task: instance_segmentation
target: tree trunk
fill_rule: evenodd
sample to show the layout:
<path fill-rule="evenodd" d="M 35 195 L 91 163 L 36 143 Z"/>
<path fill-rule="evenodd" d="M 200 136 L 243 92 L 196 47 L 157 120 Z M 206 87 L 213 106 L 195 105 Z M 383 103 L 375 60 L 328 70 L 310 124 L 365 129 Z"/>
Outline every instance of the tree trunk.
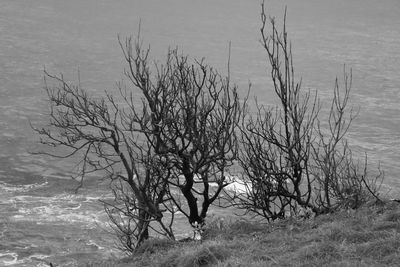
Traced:
<path fill-rule="evenodd" d="M 137 242 L 136 247 L 139 247 L 142 243 L 144 241 L 148 239 L 149 237 L 149 229 L 148 231 L 149 223 L 149 214 L 143 209 L 144 205 L 143 204 L 138 206 L 140 207 L 138 213 L 139 217 L 138 226 L 138 231 Z"/>
<path fill-rule="evenodd" d="M 194 182 L 194 175 L 192 171 L 190 169 L 190 165 L 188 159 L 184 159 L 183 162 L 183 172 L 185 179 L 185 185 L 181 187 L 181 190 L 183 194 L 187 201 L 189 209 L 189 223 L 192 224 L 197 221 L 200 225 L 203 221 L 203 220 L 199 215 L 197 203 L 197 198 L 193 195 L 192 190 Z"/>

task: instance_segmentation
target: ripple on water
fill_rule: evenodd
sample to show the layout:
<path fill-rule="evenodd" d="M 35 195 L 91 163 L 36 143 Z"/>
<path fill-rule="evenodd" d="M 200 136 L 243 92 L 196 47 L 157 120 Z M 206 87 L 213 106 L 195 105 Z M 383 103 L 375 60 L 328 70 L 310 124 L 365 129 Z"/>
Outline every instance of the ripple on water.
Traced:
<path fill-rule="evenodd" d="M 13 252 L 7 252 L 3 253 L 0 253 L 0 265 L 3 266 L 36 266 L 40 267 L 49 266 L 48 262 L 45 260 L 50 257 L 49 255 L 37 254 L 33 254 L 27 257 L 24 257 L 17 253 Z"/>
<path fill-rule="evenodd" d="M 45 181 L 41 183 L 25 184 L 14 185 L 9 183 L 4 182 L 0 182 L 0 191 L 10 192 L 14 192 L 18 193 L 31 191 L 31 190 L 47 186 L 48 185 L 48 181 L 46 179 Z"/>
<path fill-rule="evenodd" d="M 77 264 L 91 259 L 91 261 L 109 256 L 115 241 L 113 236 L 106 233 L 110 231 L 107 222 L 107 217 L 99 200 L 107 196 L 104 191 L 91 189 L 78 194 L 65 192 L 65 184 L 69 181 L 48 179 L 40 179 L 30 183 L 27 178 L 22 185 L 19 179 L 16 185 L 11 182 L 0 181 L 0 240 L 0 266 L 48 266 L 50 261 L 60 266 L 77 266 Z"/>
<path fill-rule="evenodd" d="M 104 220 L 106 216 L 102 209 L 102 204 L 98 201 L 99 197 L 94 197 L 88 200 L 86 197 L 63 194 L 50 197 L 28 196 L 16 196 L 7 201 L 12 203 L 18 210 L 9 218 L 13 221 L 34 221 L 39 223 L 60 222 L 58 223 L 68 224 L 72 223 L 85 224 L 91 227 L 96 227 L 104 224 Z"/>
<path fill-rule="evenodd" d="M 13 252 L 7 252 L 3 253 L 0 253 L 0 263 L 1 263 L 5 266 L 9 266 L 17 264 L 23 263 L 23 261 L 18 261 L 18 254 Z"/>
<path fill-rule="evenodd" d="M 85 227 L 85 224 L 72 224 L 68 225 L 55 223 L 39 224 L 36 222 L 22 221 L 9 224 L 4 234 L 4 238 L 0 248 L 0 266 L 12 265 L 25 266 L 48 266 L 49 261 L 59 266 L 77 266 L 78 261 L 80 263 L 109 257 L 115 250 L 112 246 L 114 241 L 112 236 L 107 234 L 101 227 L 94 229 Z"/>

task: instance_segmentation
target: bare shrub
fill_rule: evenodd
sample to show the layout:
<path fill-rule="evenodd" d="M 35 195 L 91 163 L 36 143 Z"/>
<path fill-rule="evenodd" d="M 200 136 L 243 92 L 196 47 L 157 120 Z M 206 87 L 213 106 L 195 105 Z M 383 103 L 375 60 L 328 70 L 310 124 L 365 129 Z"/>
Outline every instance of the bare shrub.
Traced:
<path fill-rule="evenodd" d="M 343 83 L 343 89 L 342 91 L 336 78 L 331 105 L 327 122 L 323 127 L 319 119 L 315 125 L 316 138 L 312 145 L 312 156 L 313 164 L 312 171 L 313 177 L 317 180 L 314 186 L 315 194 L 315 203 L 319 206 L 321 210 L 334 210 L 340 208 L 357 208 L 373 198 L 380 201 L 378 196 L 379 188 L 384 176 L 382 172 L 378 166 L 378 174 L 372 179 L 368 177 L 367 168 L 368 163 L 366 154 L 364 162 L 360 162 L 353 158 L 353 154 L 345 137 L 356 114 L 353 110 L 348 108 L 348 103 L 352 85 L 352 75 L 351 70 L 348 74 L 344 68 Z"/>
<path fill-rule="evenodd" d="M 256 115 L 243 119 L 241 127 L 243 148 L 240 159 L 240 163 L 252 186 L 252 190 L 242 200 L 244 207 L 269 219 L 284 218 L 287 211 L 295 209 L 297 204 L 301 206 L 316 209 L 311 203 L 312 191 L 311 183 L 312 179 L 309 164 L 311 156 L 311 144 L 313 140 L 313 125 L 316 120 L 319 110 L 317 98 L 309 93 L 301 94 L 301 82 L 296 82 L 295 79 L 291 47 L 287 37 L 286 26 L 286 11 L 284 20 L 283 33 L 279 32 L 274 18 L 269 18 L 272 26 L 272 33 L 268 36 L 266 32 L 267 19 L 263 3 L 261 16 L 262 22 L 261 34 L 262 38 L 261 42 L 266 52 L 268 60 L 271 66 L 271 76 L 276 94 L 279 100 L 280 107 L 270 108 L 257 104 Z"/>
<path fill-rule="evenodd" d="M 256 102 L 256 111 L 254 116 L 248 109 L 243 117 L 240 126 L 242 147 L 239 159 L 240 164 L 244 171 L 242 182 L 248 187 L 244 194 L 234 194 L 232 198 L 238 207 L 272 220 L 295 214 L 303 210 L 311 210 L 316 215 L 340 208 L 356 208 L 372 198 L 378 199 L 379 182 L 384 178 L 381 170 L 375 178 L 369 179 L 367 171 L 367 159 L 362 166 L 354 158 L 345 136 L 356 114 L 347 108 L 349 99 L 352 78 L 350 73 L 344 72 L 344 88 L 340 88 L 336 79 L 328 122 L 324 124 L 319 117 L 321 108 L 317 93 L 305 92 L 301 89 L 301 80 L 296 80 L 291 46 L 286 27 L 286 9 L 284 15 L 282 31 L 278 30 L 275 18 L 270 17 L 271 32 L 267 33 L 268 22 L 263 2 L 261 14 L 261 43 L 265 51 L 271 69 L 270 73 L 278 103 L 276 107 L 267 107 Z"/>

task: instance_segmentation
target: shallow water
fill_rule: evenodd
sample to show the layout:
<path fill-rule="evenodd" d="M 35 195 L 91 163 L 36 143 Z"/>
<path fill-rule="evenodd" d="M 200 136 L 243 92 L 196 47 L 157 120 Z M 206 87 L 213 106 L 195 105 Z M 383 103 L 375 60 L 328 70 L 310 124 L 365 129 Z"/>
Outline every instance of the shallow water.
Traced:
<path fill-rule="evenodd" d="M 65 266 L 76 266 L 88 260 L 117 253 L 113 248 L 113 238 L 105 232 L 106 222 L 98 197 L 107 197 L 106 185 L 100 188 L 90 181 L 78 195 L 72 193 L 76 186 L 69 178 L 74 161 L 60 161 L 26 153 L 36 150 L 38 138 L 28 124 L 45 125 L 48 111 L 43 89 L 43 68 L 52 73 L 64 73 L 68 79 L 76 81 L 79 70 L 82 85 L 95 95 L 114 88 L 115 82 L 123 78 L 122 72 L 124 67 L 116 36 L 136 35 L 140 20 L 142 36 L 151 44 L 153 58 L 162 59 L 168 47 L 178 46 L 183 52 L 195 57 L 205 57 L 207 62 L 223 71 L 227 70 L 228 48 L 231 41 L 231 77 L 245 93 L 249 80 L 252 84 L 252 93 L 265 103 L 272 103 L 276 100 L 272 93 L 263 52 L 259 44 L 259 20 L 260 2 L 253 0 L 175 0 L 161 1 L 121 0 L 117 1 L 105 0 L 71 1 L 51 0 L 2 0 L 0 4 L 0 140 L 0 259 L 0 265 L 37 266 L 52 261 Z M 268 12 L 281 18 L 285 4 L 288 10 L 288 28 L 292 41 L 297 76 L 303 78 L 303 88 L 318 89 L 322 101 L 329 99 L 335 76 L 341 77 L 344 64 L 353 70 L 352 104 L 361 111 L 349 135 L 350 142 L 359 153 L 367 152 L 371 166 L 380 163 L 386 174 L 386 188 L 395 196 L 399 191 L 400 151 L 400 53 L 400 2 L 396 0 L 346 0 L 322 1 L 318 0 L 286 1 L 267 1 Z"/>

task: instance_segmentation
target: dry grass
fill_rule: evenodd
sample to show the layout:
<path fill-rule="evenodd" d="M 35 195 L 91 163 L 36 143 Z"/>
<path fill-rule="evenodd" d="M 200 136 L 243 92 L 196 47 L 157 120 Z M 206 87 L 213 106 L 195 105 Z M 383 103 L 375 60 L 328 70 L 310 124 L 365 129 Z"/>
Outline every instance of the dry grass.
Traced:
<path fill-rule="evenodd" d="M 200 245 L 196 247 L 191 246 L 192 250 L 185 250 L 181 252 L 182 249 L 175 251 L 159 264 L 159 266 L 172 267 L 190 267 L 209 266 L 213 266 L 221 262 L 222 262 L 230 256 L 229 250 L 222 245 L 218 243 L 212 242 Z"/>
<path fill-rule="evenodd" d="M 400 204 L 390 203 L 385 205 L 364 207 L 356 211 L 345 211 L 332 214 L 319 216 L 305 221 L 298 221 L 290 219 L 269 224 L 259 224 L 242 221 L 223 223 L 213 221 L 205 233 L 206 239 L 201 243 L 190 242 L 184 243 L 161 240 L 153 240 L 146 243 L 135 256 L 127 259 L 92 265 L 93 266 L 214 266 L 223 267 L 246 266 L 397 266 L 400 261 Z"/>

